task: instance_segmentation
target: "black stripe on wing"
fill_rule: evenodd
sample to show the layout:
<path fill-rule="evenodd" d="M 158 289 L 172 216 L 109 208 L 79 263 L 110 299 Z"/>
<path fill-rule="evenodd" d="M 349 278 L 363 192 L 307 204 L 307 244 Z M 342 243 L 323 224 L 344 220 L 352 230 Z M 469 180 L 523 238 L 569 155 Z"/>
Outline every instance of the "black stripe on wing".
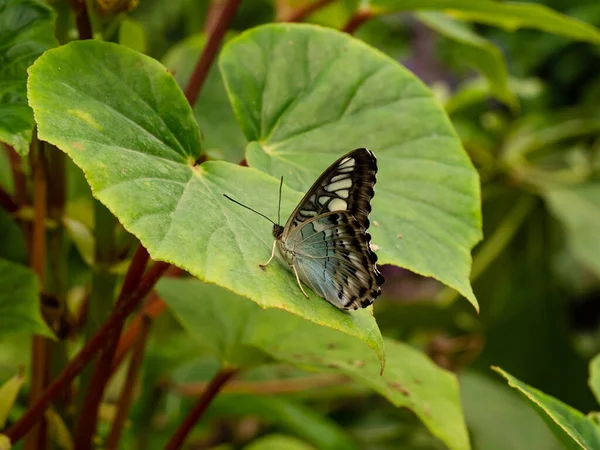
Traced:
<path fill-rule="evenodd" d="M 370 201 L 374 195 L 374 186 L 376 182 L 377 164 L 375 155 L 369 150 L 365 148 L 358 148 L 341 157 L 328 168 L 311 187 L 290 217 L 285 227 L 291 229 L 310 219 L 322 214 L 335 211 L 348 211 L 358 222 L 363 229 L 367 230 L 369 226 L 368 216 L 371 211 Z"/>

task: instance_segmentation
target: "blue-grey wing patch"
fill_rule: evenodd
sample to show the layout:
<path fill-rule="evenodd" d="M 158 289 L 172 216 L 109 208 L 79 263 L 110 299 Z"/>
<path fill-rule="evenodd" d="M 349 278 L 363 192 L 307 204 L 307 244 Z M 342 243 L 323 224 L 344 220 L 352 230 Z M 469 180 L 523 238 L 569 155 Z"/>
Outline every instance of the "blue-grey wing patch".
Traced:
<path fill-rule="evenodd" d="M 369 149 L 360 148 L 352 151 L 341 157 L 328 168 L 322 174 L 308 191 L 290 217 L 285 228 L 289 230 L 300 225 L 305 221 L 326 213 L 336 211 L 348 211 L 363 229 L 367 230 L 369 226 L 368 216 L 371 211 L 370 201 L 374 194 L 374 186 L 376 181 L 377 163 L 375 156 Z"/>
<path fill-rule="evenodd" d="M 294 255 L 293 263 L 298 272 L 300 279 L 320 295 L 335 306 L 342 309 L 356 309 L 370 305 L 380 294 L 384 279 L 376 267 L 377 257 L 370 247 L 370 235 L 347 210 L 328 213 L 302 223 L 300 227 L 293 229 L 283 245 Z"/>

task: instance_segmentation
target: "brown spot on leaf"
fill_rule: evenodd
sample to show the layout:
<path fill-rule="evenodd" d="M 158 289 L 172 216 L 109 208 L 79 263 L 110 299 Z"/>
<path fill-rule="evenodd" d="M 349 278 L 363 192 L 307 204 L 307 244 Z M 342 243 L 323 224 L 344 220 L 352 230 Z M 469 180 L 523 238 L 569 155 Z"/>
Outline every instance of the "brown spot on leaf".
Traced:
<path fill-rule="evenodd" d="M 78 142 L 73 142 L 72 145 L 73 148 L 77 150 L 84 150 L 84 148 L 82 144 Z"/>

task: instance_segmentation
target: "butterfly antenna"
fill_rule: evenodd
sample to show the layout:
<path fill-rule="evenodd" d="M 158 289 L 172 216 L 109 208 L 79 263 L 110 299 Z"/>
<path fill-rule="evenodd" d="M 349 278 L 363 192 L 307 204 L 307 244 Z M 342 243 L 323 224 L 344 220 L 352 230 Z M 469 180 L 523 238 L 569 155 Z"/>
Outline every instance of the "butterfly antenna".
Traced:
<path fill-rule="evenodd" d="M 278 211 L 278 219 L 277 224 L 281 224 L 280 214 L 281 204 L 282 192 L 283 176 L 281 176 L 279 191 Z"/>
<path fill-rule="evenodd" d="M 222 195 L 227 198 L 229 200 L 249 210 L 263 217 L 268 220 L 275 225 L 278 225 L 270 219 L 270 218 L 263 214 L 247 206 L 232 198 L 225 194 Z"/>

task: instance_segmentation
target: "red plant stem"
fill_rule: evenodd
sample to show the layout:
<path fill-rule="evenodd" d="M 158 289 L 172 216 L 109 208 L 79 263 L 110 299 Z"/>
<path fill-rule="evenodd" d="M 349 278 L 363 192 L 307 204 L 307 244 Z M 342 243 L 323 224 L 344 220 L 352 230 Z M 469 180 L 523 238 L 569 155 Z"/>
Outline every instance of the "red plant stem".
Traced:
<path fill-rule="evenodd" d="M 22 168 L 23 160 L 13 147 L 5 145 L 8 151 L 9 160 L 10 160 L 12 174 L 15 191 L 15 200 L 18 205 L 23 206 L 28 203 L 27 194 L 27 187 L 25 175 Z"/>
<path fill-rule="evenodd" d="M 12 213 L 18 210 L 19 207 L 10 194 L 8 194 L 5 190 L 0 187 L 0 207 L 4 208 L 7 212 Z"/>
<path fill-rule="evenodd" d="M 30 265 L 37 275 L 40 287 L 44 289 L 46 274 L 46 242 L 45 223 L 47 212 L 47 182 L 42 145 L 35 137 L 32 142 L 30 154 L 34 191 L 34 218 L 30 244 Z M 32 345 L 31 377 L 30 396 L 29 400 L 32 405 L 41 397 L 49 379 L 49 346 L 46 338 L 39 336 L 33 336 Z M 30 431 L 26 437 L 24 444 L 24 450 L 44 450 L 47 446 L 47 424 L 45 420 L 41 420 Z"/>
<path fill-rule="evenodd" d="M 202 416 L 216 395 L 223 387 L 238 371 L 237 369 L 221 369 L 215 376 L 200 396 L 197 402 L 185 418 L 171 438 L 165 448 L 165 450 L 176 450 L 181 448 L 193 427 Z"/>
<path fill-rule="evenodd" d="M 132 400 L 136 381 L 143 362 L 144 353 L 152 321 L 149 316 L 143 316 L 141 320 L 141 328 L 135 346 L 124 386 L 123 386 L 118 404 L 118 407 L 111 431 L 105 446 L 108 449 L 117 449 L 123 427 L 127 418 L 128 411 Z"/>
<path fill-rule="evenodd" d="M 301 22 L 304 18 L 322 8 L 332 2 L 332 0 L 318 0 L 314 2 L 305 6 L 306 7 L 296 9 L 290 14 L 286 17 L 283 17 L 277 20 L 283 22 Z"/>
<path fill-rule="evenodd" d="M 227 0 L 227 2 L 223 7 L 220 15 L 215 22 L 212 32 L 209 36 L 203 51 L 194 69 L 185 91 L 185 96 L 192 108 L 195 103 L 208 74 L 210 68 L 212 64 L 227 30 L 236 12 L 241 0 Z"/>
<path fill-rule="evenodd" d="M 363 9 L 356 12 L 343 27 L 342 31 L 347 33 L 352 34 L 364 23 L 373 17 L 373 13 L 368 10 Z"/>
<path fill-rule="evenodd" d="M 142 326 L 145 319 L 154 319 L 160 315 L 166 309 L 166 305 L 162 299 L 157 294 L 153 292 L 142 309 L 131 322 L 126 331 L 122 334 L 113 362 L 112 373 L 116 373 L 115 372 L 123 361 L 126 355 L 138 338 L 139 334 L 143 328 Z"/>
<path fill-rule="evenodd" d="M 152 289 L 156 283 L 168 268 L 169 264 L 165 262 L 156 262 L 147 271 L 136 290 L 122 302 L 119 306 L 115 307 L 108 319 L 70 362 L 61 373 L 48 387 L 43 394 L 12 427 L 7 430 L 4 434 L 14 443 L 23 437 L 26 432 L 41 418 L 51 402 L 63 391 L 105 344 L 108 336 L 112 334 L 115 328 L 120 327 L 123 321 L 137 306 L 140 302 Z"/>
<path fill-rule="evenodd" d="M 112 371 L 113 361 L 126 315 L 113 329 L 106 339 L 105 345 L 94 367 L 88 391 L 84 400 L 82 410 L 86 412 L 81 416 L 74 439 L 75 448 L 90 448 L 96 429 L 99 406 Z M 142 277 L 149 258 L 147 250 L 139 243 L 133 257 L 114 308 L 119 308 L 132 293 Z"/>
<path fill-rule="evenodd" d="M 85 40 L 92 39 L 93 35 L 91 23 L 89 18 L 89 14 L 87 8 L 86 0 L 70 0 L 70 5 L 72 10 L 75 17 L 75 21 L 79 36 L 79 40 Z"/>

